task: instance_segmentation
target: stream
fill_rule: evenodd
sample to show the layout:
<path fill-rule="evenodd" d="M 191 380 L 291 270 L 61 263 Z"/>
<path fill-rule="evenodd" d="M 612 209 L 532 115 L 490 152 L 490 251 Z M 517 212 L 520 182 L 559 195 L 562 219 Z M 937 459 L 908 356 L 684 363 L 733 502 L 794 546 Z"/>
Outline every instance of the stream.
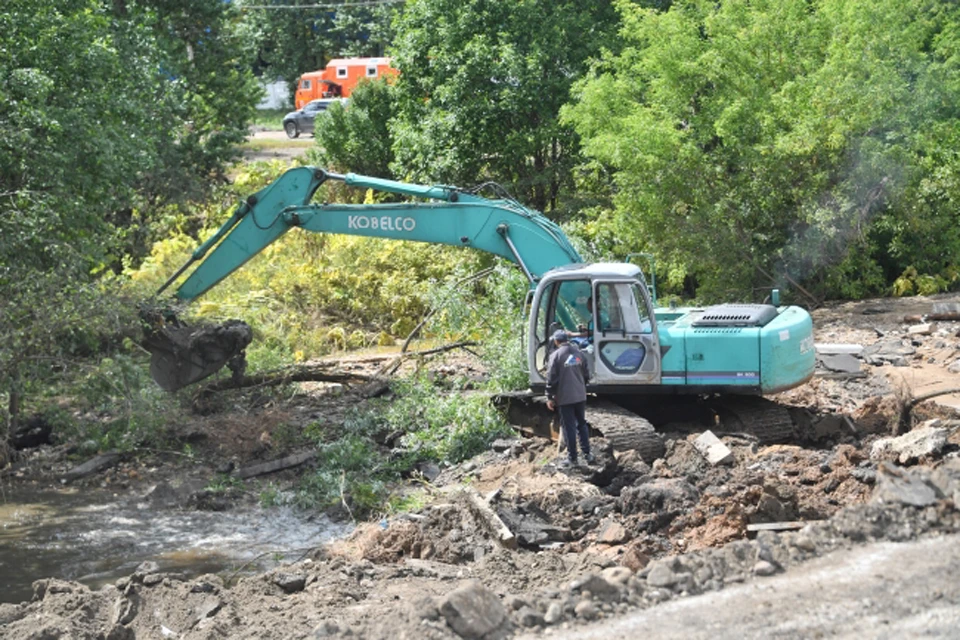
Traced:
<path fill-rule="evenodd" d="M 144 561 L 158 562 L 161 571 L 181 573 L 186 579 L 213 572 L 227 578 L 238 572 L 247 573 L 267 569 L 283 561 L 294 561 L 311 548 L 348 533 L 353 526 L 287 507 L 246 507 L 224 512 L 189 511 L 156 508 L 141 500 L 103 491 L 67 489 L 55 491 L 26 488 L 0 487 L 0 602 L 15 603 L 31 600 L 33 580 L 50 577 L 77 581 L 95 589 L 130 574 Z"/>

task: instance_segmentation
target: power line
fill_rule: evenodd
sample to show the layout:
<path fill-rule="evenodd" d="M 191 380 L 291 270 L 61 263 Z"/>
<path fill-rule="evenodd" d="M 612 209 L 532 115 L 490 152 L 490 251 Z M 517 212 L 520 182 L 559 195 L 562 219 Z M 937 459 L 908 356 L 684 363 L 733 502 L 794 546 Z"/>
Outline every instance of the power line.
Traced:
<path fill-rule="evenodd" d="M 358 2 L 347 2 L 300 5 L 237 5 L 241 9 L 291 10 L 306 9 L 331 9 L 347 7 L 370 7 L 398 3 L 406 0 L 366 0 Z"/>

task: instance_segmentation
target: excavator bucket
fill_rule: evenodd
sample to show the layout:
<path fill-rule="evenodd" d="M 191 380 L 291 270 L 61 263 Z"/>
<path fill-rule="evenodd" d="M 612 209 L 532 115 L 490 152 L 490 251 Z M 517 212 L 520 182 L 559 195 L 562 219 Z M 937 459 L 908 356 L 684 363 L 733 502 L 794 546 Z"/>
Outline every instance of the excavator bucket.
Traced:
<path fill-rule="evenodd" d="M 210 376 L 225 366 L 229 366 L 235 376 L 242 376 L 245 365 L 244 351 L 252 339 L 252 328 L 241 320 L 230 320 L 222 324 L 209 326 L 190 326 L 180 321 L 173 315 L 162 316 L 156 313 L 144 314 L 145 333 L 143 345 L 151 354 L 150 374 L 159 386 L 166 391 L 175 391 Z"/>

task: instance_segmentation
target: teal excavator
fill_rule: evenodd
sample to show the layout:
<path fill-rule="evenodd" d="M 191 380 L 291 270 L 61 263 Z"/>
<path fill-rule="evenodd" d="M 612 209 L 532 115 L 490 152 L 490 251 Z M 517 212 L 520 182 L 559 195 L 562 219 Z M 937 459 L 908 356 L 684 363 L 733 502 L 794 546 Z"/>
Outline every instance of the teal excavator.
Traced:
<path fill-rule="evenodd" d="M 472 189 L 411 184 L 353 174 L 340 175 L 316 167 L 293 168 L 240 204 L 229 218 L 159 290 L 160 295 L 194 265 L 191 274 L 175 289 L 175 297 L 187 303 L 199 297 L 294 227 L 313 232 L 346 234 L 445 244 L 490 252 L 517 264 L 531 284 L 524 306 L 528 314 L 525 338 L 530 387 L 535 393 L 544 390 L 544 364 L 551 346 L 548 338 L 558 327 L 579 334 L 592 372 L 590 391 L 599 394 L 729 394 L 761 396 L 797 387 L 813 377 L 815 362 L 812 319 L 802 307 L 780 305 L 776 290 L 769 304 L 723 304 L 705 307 L 658 307 L 655 289 L 638 265 L 627 263 L 585 263 L 559 227 L 539 212 L 526 208 L 492 183 Z M 152 355 L 151 372 L 162 388 L 172 391 L 198 381 L 229 364 L 236 372 L 241 370 L 240 356 L 253 335 L 245 322 L 231 322 L 212 331 L 198 332 L 171 317 L 153 316 L 146 346 Z M 327 181 L 414 198 L 401 203 L 355 204 L 310 203 L 317 189 Z M 496 199 L 478 195 L 485 188 L 495 190 Z"/>

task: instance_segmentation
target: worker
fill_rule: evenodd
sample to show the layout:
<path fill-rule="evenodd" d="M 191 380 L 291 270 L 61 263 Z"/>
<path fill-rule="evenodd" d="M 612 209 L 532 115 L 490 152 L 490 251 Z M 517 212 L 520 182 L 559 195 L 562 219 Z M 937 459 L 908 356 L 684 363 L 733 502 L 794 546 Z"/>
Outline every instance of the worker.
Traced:
<path fill-rule="evenodd" d="M 593 305 L 593 298 L 589 297 L 586 301 L 586 306 L 589 317 L 587 324 L 579 326 L 577 332 L 567 332 L 572 342 L 581 348 L 585 348 L 593 342 L 594 324 L 593 318 L 594 314 Z M 611 321 L 608 313 L 601 307 L 598 313 L 600 320 L 600 327 L 601 331 L 608 331 L 611 327 Z"/>
<path fill-rule="evenodd" d="M 586 462 L 590 464 L 595 461 L 590 448 L 588 427 L 585 417 L 586 395 L 586 384 L 589 378 L 589 369 L 585 358 L 578 347 L 570 342 L 566 331 L 560 329 L 553 334 L 552 339 L 555 349 L 548 360 L 546 389 L 548 410 L 559 410 L 564 438 L 566 442 L 568 457 L 560 464 L 564 467 L 578 466 L 578 441 Z"/>

